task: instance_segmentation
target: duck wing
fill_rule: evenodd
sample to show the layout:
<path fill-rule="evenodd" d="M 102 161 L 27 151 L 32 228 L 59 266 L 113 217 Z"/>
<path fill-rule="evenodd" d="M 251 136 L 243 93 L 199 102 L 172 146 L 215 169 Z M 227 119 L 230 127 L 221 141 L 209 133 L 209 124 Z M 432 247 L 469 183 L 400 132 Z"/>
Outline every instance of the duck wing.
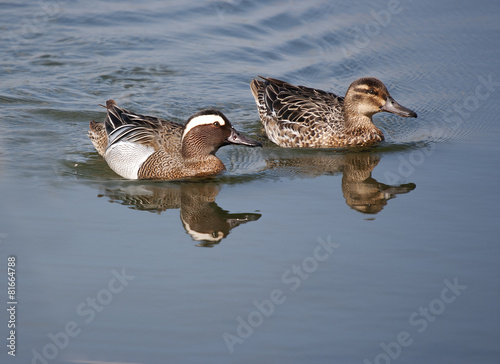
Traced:
<path fill-rule="evenodd" d="M 108 138 L 108 148 L 112 145 L 121 142 L 129 142 L 142 144 L 148 146 L 152 146 L 156 151 L 161 150 L 169 150 L 173 148 L 179 148 L 181 136 L 182 136 L 183 125 L 173 122 L 154 117 L 134 113 L 122 108 L 118 107 L 113 100 L 106 101 L 107 115 L 105 121 L 105 127 Z"/>
<path fill-rule="evenodd" d="M 343 104 L 344 98 L 328 92 L 303 86 L 296 86 L 280 80 L 271 78 L 265 78 L 260 76 L 264 81 L 254 80 L 251 87 L 255 98 L 259 106 L 259 111 L 272 118 L 285 126 L 290 123 L 289 127 L 299 127 L 303 126 L 308 127 L 318 127 L 319 124 L 333 124 L 342 121 Z"/>

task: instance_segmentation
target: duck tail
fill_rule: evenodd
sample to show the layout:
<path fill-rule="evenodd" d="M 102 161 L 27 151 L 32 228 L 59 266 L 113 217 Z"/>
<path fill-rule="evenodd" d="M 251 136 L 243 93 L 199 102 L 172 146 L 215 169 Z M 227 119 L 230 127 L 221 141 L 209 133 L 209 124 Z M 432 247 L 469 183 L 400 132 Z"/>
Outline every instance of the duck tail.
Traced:
<path fill-rule="evenodd" d="M 90 121 L 89 125 L 90 129 L 88 132 L 88 136 L 98 153 L 102 156 L 104 155 L 108 143 L 108 139 L 106 134 L 105 127 L 104 123 L 94 121 Z"/>
<path fill-rule="evenodd" d="M 264 84 L 264 82 L 256 79 L 253 79 L 250 85 L 251 91 L 255 99 L 258 100 L 259 98 L 259 93 L 263 90 Z"/>

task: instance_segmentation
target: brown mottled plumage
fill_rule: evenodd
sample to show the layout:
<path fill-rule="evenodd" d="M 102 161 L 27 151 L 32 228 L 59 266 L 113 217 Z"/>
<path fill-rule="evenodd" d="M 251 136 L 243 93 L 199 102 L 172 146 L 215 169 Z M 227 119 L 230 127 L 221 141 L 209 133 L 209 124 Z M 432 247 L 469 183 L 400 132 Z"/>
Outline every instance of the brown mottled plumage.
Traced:
<path fill-rule="evenodd" d="M 383 133 L 372 123 L 372 116 L 376 113 L 383 111 L 391 112 L 404 117 L 417 117 L 416 113 L 398 104 L 390 95 L 384 84 L 376 78 L 362 78 L 355 81 L 350 85 L 344 98 L 328 92 L 302 86 L 295 86 L 277 79 L 261 77 L 262 81 L 255 79 L 251 82 L 251 90 L 255 99 L 263 126 L 269 139 L 280 146 L 285 147 L 335 148 L 350 146 L 362 146 L 371 145 L 384 140 Z"/>
<path fill-rule="evenodd" d="M 153 117 L 133 113 L 118 107 L 113 100 L 106 101 L 107 115 L 104 123 L 90 122 L 90 130 L 88 135 L 99 154 L 104 157 L 111 169 L 123 177 L 131 179 L 177 179 L 189 177 L 213 175 L 225 170 L 225 166 L 215 155 L 216 151 L 222 146 L 229 144 L 238 144 L 250 146 L 260 146 L 259 142 L 238 133 L 232 126 L 230 122 L 220 111 L 209 109 L 201 111 L 191 116 L 185 126 L 177 123 Z"/>
<path fill-rule="evenodd" d="M 222 239 L 226 238 L 233 229 L 242 224 L 257 220 L 261 217 L 261 213 L 232 213 L 223 209 L 217 205 L 216 200 L 220 187 L 211 183 L 193 183 L 171 184 L 167 183 L 129 184 L 118 183 L 118 185 L 98 184 L 102 196 L 107 196 L 111 202 L 117 202 L 136 210 L 160 213 L 168 209 L 180 209 L 180 220 L 187 233 L 201 246 L 209 247 L 219 243 Z"/>

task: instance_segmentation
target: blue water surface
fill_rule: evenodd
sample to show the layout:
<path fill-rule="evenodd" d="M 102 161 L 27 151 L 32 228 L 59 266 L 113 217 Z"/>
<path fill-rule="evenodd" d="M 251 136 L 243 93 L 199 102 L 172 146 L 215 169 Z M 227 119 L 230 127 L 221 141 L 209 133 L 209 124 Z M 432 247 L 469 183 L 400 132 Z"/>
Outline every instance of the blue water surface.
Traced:
<path fill-rule="evenodd" d="M 500 253 L 499 226 L 500 130 L 498 117 L 500 88 L 500 4 L 496 1 L 310 1 L 83 1 L 45 0 L 0 3 L 0 201 L 0 233 L 1 299 L 6 307 L 0 317 L 2 337 L 10 337 L 9 321 L 15 324 L 15 347 L 4 339 L 1 363 L 494 363 L 500 362 Z M 212 106 L 224 112 L 240 132 L 263 141 L 263 149 L 228 146 L 217 152 L 227 167 L 225 174 L 204 180 L 167 182 L 127 181 L 114 174 L 94 149 L 86 134 L 89 120 L 103 121 L 106 112 L 100 105 L 111 99 L 129 110 L 182 122 L 198 110 Z M 385 132 L 386 142 L 364 151 L 282 149 L 265 139 L 248 83 L 257 75 L 269 76 L 343 95 L 351 82 L 366 75 L 380 78 L 398 102 L 418 113 L 418 119 L 405 119 L 389 114 L 376 115 L 373 122 Z M 8 257 L 15 257 L 15 305 L 8 293 Z"/>

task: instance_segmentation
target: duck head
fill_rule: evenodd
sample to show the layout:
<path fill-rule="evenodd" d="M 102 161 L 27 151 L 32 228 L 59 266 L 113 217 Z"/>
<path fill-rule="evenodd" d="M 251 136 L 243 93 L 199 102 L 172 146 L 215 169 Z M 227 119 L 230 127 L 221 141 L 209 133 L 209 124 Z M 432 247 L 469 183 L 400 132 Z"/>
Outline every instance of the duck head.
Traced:
<path fill-rule="evenodd" d="M 184 128 L 181 141 L 182 145 L 182 153 L 184 157 L 206 156 L 214 153 L 222 146 L 232 144 L 236 144 L 254 147 L 263 145 L 261 143 L 242 134 L 235 130 L 230 122 L 222 112 L 214 109 L 206 109 L 195 114 L 190 117 Z"/>
<path fill-rule="evenodd" d="M 370 118 L 375 114 L 382 111 L 393 113 L 400 116 L 407 117 L 417 117 L 417 114 L 413 111 L 401 105 L 394 100 L 389 93 L 385 85 L 378 79 L 371 77 L 367 77 L 358 79 L 351 84 L 346 94 L 345 101 L 345 106 L 348 112 L 363 116 Z"/>

